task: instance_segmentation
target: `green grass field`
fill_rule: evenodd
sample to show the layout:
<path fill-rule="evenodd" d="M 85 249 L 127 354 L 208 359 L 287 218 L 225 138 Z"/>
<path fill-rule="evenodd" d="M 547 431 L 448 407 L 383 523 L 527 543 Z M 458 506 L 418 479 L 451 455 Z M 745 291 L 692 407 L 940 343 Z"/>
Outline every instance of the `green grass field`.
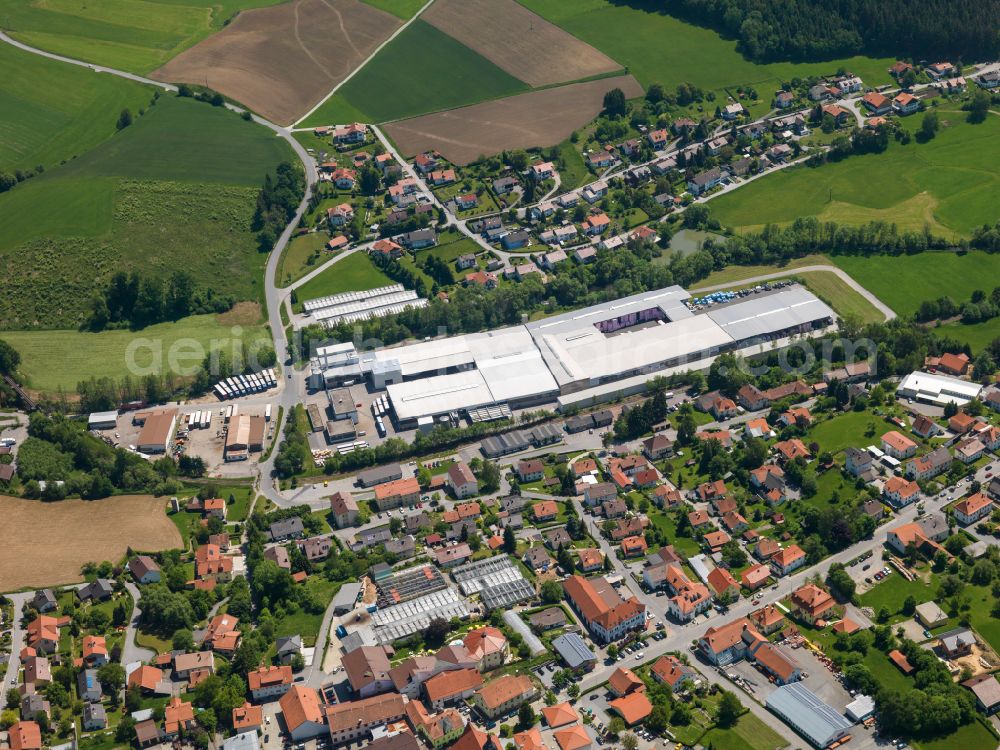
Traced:
<path fill-rule="evenodd" d="M 404 20 L 408 20 L 425 4 L 426 0 L 361 0 L 366 4 L 384 11 Z"/>
<path fill-rule="evenodd" d="M 988 294 L 1000 278 L 1000 255 L 992 255 L 980 252 L 970 252 L 964 255 L 942 252 L 936 252 L 904 256 L 838 256 L 833 258 L 835 263 L 901 315 L 912 315 L 923 301 L 947 295 L 957 302 L 966 302 L 974 290 L 981 289 Z"/>
<path fill-rule="evenodd" d="M 851 411 L 839 415 L 831 419 L 819 422 L 809 430 L 809 442 L 814 440 L 820 445 L 822 450 L 837 453 L 852 445 L 856 447 L 871 443 L 878 439 L 880 435 L 889 430 L 889 425 L 868 412 L 855 412 Z M 868 438 L 865 434 L 871 424 L 875 424 L 875 435 Z"/>
<path fill-rule="evenodd" d="M 283 286 L 287 286 L 315 268 L 324 260 L 321 253 L 329 237 L 325 232 L 320 231 L 297 236 L 289 242 L 282 254 L 276 274 L 276 284 Z M 309 263 L 316 253 L 320 253 L 319 258 L 313 264 Z"/>
<path fill-rule="evenodd" d="M 975 720 L 950 735 L 934 740 L 916 742 L 912 744 L 920 750 L 952 750 L 957 747 L 963 750 L 994 750 L 999 742 L 996 738 L 979 720 Z"/>
<path fill-rule="evenodd" d="M 220 29 L 241 10 L 278 4 L 282 0 L 105 0 L 89 3 L 72 0 L 0 0 L 0 18 L 4 29 L 17 39 L 33 46 L 70 57 L 139 73 L 150 72 L 181 52 Z"/>
<path fill-rule="evenodd" d="M 995 195 L 1000 186 L 1000 118 L 991 118 L 979 125 L 965 124 L 962 114 L 941 113 L 941 118 L 949 123 L 931 143 L 902 146 L 893 142 L 883 154 L 856 156 L 817 168 L 795 167 L 767 177 L 711 201 L 711 212 L 722 224 L 742 230 L 757 229 L 767 223 L 786 224 L 803 215 L 848 224 L 863 224 L 877 219 L 894 223 L 904 230 L 921 231 L 928 225 L 933 232 L 948 237 L 967 236 L 974 227 L 997 220 Z"/>
<path fill-rule="evenodd" d="M 367 254 L 363 252 L 356 252 L 334 264 L 304 284 L 296 290 L 299 302 L 292 307 L 295 312 L 301 312 L 302 302 L 307 300 L 344 292 L 367 290 L 394 283 L 391 279 L 374 266 Z"/>
<path fill-rule="evenodd" d="M 0 120 L 0 170 L 32 169 L 39 165 L 49 169 L 66 159 L 83 154 L 114 134 L 119 113 L 126 107 L 135 113 L 148 104 L 153 94 L 150 88 L 121 78 L 98 74 L 80 67 L 50 60 L 0 43 L 0 67 L 6 74 L 0 77 L 0 110 L 5 114 Z"/>
<path fill-rule="evenodd" d="M 265 129 L 243 121 L 233 113 L 191 100 L 164 96 L 132 125 L 80 157 L 0 195 L 0 270 L 7 280 L 0 304 L 0 328 L 75 328 L 81 322 L 95 288 L 117 271 L 135 269 L 165 278 L 180 268 L 192 273 L 197 287 L 249 301 L 261 298 L 261 273 L 266 257 L 256 249 L 256 240 L 250 229 L 256 195 L 265 173 L 292 156 L 287 146 Z"/>
<path fill-rule="evenodd" d="M 976 353 L 988 346 L 992 341 L 1000 336 L 1000 320 L 994 319 L 985 322 L 974 324 L 950 323 L 935 329 L 941 334 L 968 344 Z"/>
<path fill-rule="evenodd" d="M 856 316 L 864 323 L 885 321 L 885 316 L 867 300 L 849 286 L 837 275 L 828 271 L 814 271 L 796 274 L 807 287 L 828 304 L 841 316 L 852 315 Z"/>
<path fill-rule="evenodd" d="M 747 713 L 740 717 L 736 725 L 730 729 L 712 728 L 699 740 L 702 746 L 715 748 L 715 750 L 774 750 L 788 746 L 787 742 L 778 734 L 753 714 Z"/>
<path fill-rule="evenodd" d="M 713 31 L 686 23 L 664 13 L 662 0 L 632 0 L 627 3 L 613 3 L 606 0 L 518 0 L 525 6 L 603 52 L 624 66 L 645 86 L 657 82 L 671 89 L 681 82 L 691 82 L 705 89 L 719 90 L 725 87 L 754 84 L 763 100 L 768 100 L 781 80 L 835 72 L 840 67 L 845 67 L 863 78 L 867 85 L 889 82 L 887 67 L 895 60 L 858 57 L 820 63 L 776 63 L 761 65 L 746 60 L 736 49 L 735 41 L 723 39 Z"/>
<path fill-rule="evenodd" d="M 4 331 L 0 336 L 20 352 L 23 361 L 20 370 L 31 388 L 52 392 L 60 388 L 72 392 L 79 381 L 104 376 L 118 378 L 128 373 L 129 351 L 133 348 L 131 358 L 139 368 L 149 368 L 158 352 L 163 364 L 167 365 L 172 350 L 177 356 L 177 362 L 182 366 L 197 365 L 213 343 L 227 351 L 232 351 L 235 342 L 271 341 L 263 326 L 241 326 L 237 333 L 232 326 L 221 324 L 215 315 L 199 315 L 183 319 L 175 323 L 158 324 L 137 332 L 118 330 L 90 333 L 66 330 L 50 331 Z"/>
<path fill-rule="evenodd" d="M 355 120 L 383 122 L 466 105 L 526 91 L 528 87 L 467 47 L 418 18 L 391 42 L 302 124 L 308 126 Z"/>

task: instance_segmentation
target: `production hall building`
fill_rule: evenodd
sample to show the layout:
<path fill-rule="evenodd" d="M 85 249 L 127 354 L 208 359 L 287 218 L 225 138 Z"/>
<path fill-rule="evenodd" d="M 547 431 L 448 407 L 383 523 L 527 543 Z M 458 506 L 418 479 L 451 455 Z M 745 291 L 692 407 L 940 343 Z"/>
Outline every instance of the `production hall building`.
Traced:
<path fill-rule="evenodd" d="M 319 348 L 311 362 L 311 388 L 330 388 L 367 380 L 375 390 L 385 389 L 397 425 L 402 429 L 427 426 L 443 416 L 465 414 L 472 420 L 507 417 L 511 410 L 556 401 L 562 409 L 630 388 L 637 393 L 652 375 L 708 368 L 715 357 L 726 351 L 754 355 L 785 345 L 791 337 L 818 335 L 834 322 L 836 313 L 802 286 L 793 285 L 703 308 L 691 303 L 689 293 L 678 286 L 647 292 L 527 323 L 487 332 L 446 337 L 359 353 L 351 342 Z"/>

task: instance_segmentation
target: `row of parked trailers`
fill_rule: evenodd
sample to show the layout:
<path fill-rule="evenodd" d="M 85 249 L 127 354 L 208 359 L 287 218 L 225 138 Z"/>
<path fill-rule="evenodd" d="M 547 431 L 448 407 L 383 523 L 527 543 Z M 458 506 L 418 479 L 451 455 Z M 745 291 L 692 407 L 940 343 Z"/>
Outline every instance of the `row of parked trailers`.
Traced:
<path fill-rule="evenodd" d="M 380 437 L 386 437 L 387 433 L 384 419 L 388 417 L 389 404 L 387 395 L 382 395 L 372 403 L 371 407 L 375 421 L 377 431 Z"/>
<path fill-rule="evenodd" d="M 202 410 L 188 414 L 185 419 L 188 429 L 206 429 L 211 426 L 212 418 L 212 414 L 211 410 Z"/>
<path fill-rule="evenodd" d="M 214 388 L 214 392 L 220 400 L 225 400 L 244 396 L 265 391 L 275 387 L 277 382 L 273 367 L 256 373 L 231 377 L 217 383 Z"/>

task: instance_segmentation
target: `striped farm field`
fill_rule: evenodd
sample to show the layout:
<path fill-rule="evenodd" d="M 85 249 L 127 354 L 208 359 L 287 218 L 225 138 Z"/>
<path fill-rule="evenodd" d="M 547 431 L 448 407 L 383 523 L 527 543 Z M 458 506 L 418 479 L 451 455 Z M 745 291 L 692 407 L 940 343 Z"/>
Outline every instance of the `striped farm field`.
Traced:
<path fill-rule="evenodd" d="M 48 170 L 63 161 L 83 154 L 114 134 L 119 113 L 127 108 L 134 112 L 148 105 L 153 93 L 148 87 L 121 78 L 98 74 L 81 67 L 68 65 L 20 50 L 8 44 L 0 44 L 0 106 L 0 171 L 28 170 L 40 165 Z"/>

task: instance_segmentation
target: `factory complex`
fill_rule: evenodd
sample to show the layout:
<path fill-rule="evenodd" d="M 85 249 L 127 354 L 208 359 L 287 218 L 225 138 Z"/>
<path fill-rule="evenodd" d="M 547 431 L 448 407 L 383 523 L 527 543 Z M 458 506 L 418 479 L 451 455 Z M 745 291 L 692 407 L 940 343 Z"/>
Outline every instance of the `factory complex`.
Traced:
<path fill-rule="evenodd" d="M 676 285 L 493 331 L 440 338 L 359 353 L 351 342 L 319 348 L 312 360 L 311 387 L 320 389 L 367 381 L 374 390 L 386 390 L 395 420 L 402 429 L 433 424 L 437 417 L 465 412 L 474 420 L 476 413 L 490 419 L 513 408 L 524 408 L 557 400 L 560 407 L 598 401 L 659 373 L 707 368 L 721 352 L 757 353 L 784 344 L 795 335 L 818 335 L 834 322 L 835 312 L 800 285 L 736 297 L 733 301 L 704 309 L 690 302 L 691 294 Z"/>

